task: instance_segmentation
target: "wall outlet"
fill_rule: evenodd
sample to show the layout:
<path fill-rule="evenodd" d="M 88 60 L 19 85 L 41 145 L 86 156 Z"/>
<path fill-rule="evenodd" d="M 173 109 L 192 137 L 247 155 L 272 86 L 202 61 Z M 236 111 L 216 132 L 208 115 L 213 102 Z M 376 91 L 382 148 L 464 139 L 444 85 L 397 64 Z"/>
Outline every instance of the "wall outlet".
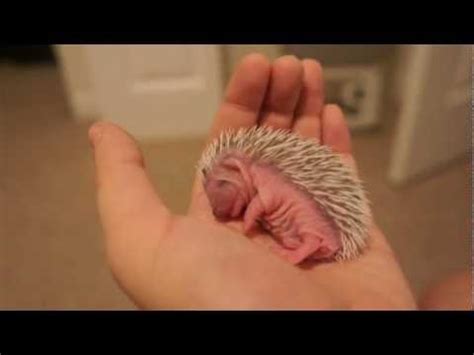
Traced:
<path fill-rule="evenodd" d="M 382 72 L 379 65 L 362 66 L 358 65 L 331 67 L 324 68 L 324 74 L 326 97 L 326 102 L 338 104 L 344 112 L 350 128 L 353 129 L 362 129 L 369 128 L 375 125 L 379 122 L 379 110 L 382 93 Z"/>

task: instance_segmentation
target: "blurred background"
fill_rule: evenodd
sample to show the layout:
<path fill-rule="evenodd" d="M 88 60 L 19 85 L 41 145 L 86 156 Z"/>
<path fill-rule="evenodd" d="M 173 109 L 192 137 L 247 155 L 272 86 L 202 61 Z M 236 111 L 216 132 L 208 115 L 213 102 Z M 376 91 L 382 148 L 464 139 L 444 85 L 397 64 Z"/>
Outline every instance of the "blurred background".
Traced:
<path fill-rule="evenodd" d="M 94 170 L 87 138 L 87 129 L 93 120 L 103 117 L 116 122 L 128 130 L 140 141 L 151 177 L 166 203 L 177 213 L 184 213 L 187 205 L 196 163 L 207 131 L 233 68 L 242 56 L 251 52 L 262 52 L 272 59 L 284 54 L 318 59 L 324 66 L 328 101 L 340 104 L 346 113 L 353 134 L 355 155 L 368 190 L 376 219 L 395 250 L 417 297 L 433 282 L 455 271 L 469 269 L 471 257 L 470 132 L 472 54 L 470 46 L 338 45 L 311 45 L 103 46 L 76 45 L 71 46 L 0 47 L 0 309 L 119 309 L 134 308 L 115 283 L 105 263 L 101 232 L 95 203 Z"/>

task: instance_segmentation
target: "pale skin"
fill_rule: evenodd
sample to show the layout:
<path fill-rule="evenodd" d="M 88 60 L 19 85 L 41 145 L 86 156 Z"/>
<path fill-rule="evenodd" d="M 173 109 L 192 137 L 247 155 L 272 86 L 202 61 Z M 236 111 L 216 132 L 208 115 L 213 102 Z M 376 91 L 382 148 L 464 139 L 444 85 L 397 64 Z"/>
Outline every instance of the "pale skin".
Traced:
<path fill-rule="evenodd" d="M 138 307 L 149 309 L 415 309 L 416 305 L 411 291 L 393 252 L 380 229 L 373 223 L 370 230 L 369 247 L 361 257 L 349 262 L 324 264 L 303 268 L 290 264 L 264 246 L 271 238 L 261 232 L 250 238 L 244 235 L 242 222 L 223 224 L 215 220 L 199 176 L 196 178 L 188 214 L 184 216 L 173 215 L 161 200 L 148 177 L 141 152 L 133 138 L 116 125 L 104 122 L 93 124 L 89 133 L 94 152 L 97 175 L 98 206 L 105 236 L 107 259 L 114 276 L 123 289 Z M 260 54 L 252 54 L 245 57 L 234 71 L 210 132 L 210 140 L 226 128 L 250 127 L 259 124 L 291 130 L 304 136 L 316 138 L 340 154 L 346 164 L 355 169 L 356 165 L 352 155 L 350 135 L 341 110 L 335 105 L 325 104 L 321 65 L 313 60 L 300 60 L 291 56 L 284 56 L 272 62 Z"/>

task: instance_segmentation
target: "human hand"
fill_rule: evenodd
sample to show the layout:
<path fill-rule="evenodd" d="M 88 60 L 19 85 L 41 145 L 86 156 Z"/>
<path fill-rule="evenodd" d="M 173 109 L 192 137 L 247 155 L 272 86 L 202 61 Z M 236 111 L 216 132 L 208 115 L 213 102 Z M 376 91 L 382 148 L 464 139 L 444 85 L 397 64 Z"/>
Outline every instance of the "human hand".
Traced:
<path fill-rule="evenodd" d="M 189 213 L 185 216 L 172 215 L 162 203 L 147 176 L 142 156 L 134 140 L 120 128 L 110 123 L 96 123 L 90 130 L 90 137 L 94 150 L 97 174 L 98 205 L 106 240 L 107 259 L 114 275 L 123 289 L 141 308 L 210 309 L 340 309 L 415 308 L 415 302 L 391 248 L 378 228 L 373 224 L 370 231 L 369 247 L 358 259 L 339 263 L 329 263 L 303 268 L 292 265 L 269 251 L 263 244 L 272 243 L 272 239 L 263 232 L 250 239 L 242 234 L 242 224 L 237 222 L 222 224 L 215 220 L 198 174 L 194 187 Z M 325 105 L 321 68 L 317 62 L 310 60 L 300 61 L 293 57 L 281 57 L 271 64 L 263 56 L 254 54 L 245 57 L 235 71 L 211 129 L 210 138 L 216 137 L 223 129 L 249 127 L 259 124 L 288 129 L 304 136 L 316 138 L 340 154 L 345 163 L 356 168 L 351 149 L 350 135 L 341 110 L 336 105 Z"/>

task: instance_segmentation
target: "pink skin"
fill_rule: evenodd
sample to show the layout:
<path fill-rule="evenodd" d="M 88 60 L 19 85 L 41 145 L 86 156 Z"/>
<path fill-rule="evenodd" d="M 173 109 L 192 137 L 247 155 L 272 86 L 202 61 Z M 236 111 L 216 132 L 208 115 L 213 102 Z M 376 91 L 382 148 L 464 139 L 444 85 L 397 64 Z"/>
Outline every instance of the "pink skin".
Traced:
<path fill-rule="evenodd" d="M 249 234 L 258 222 L 278 241 L 278 246 L 272 250 L 293 264 L 298 264 L 308 259 L 318 260 L 331 258 L 340 248 L 341 244 L 337 232 L 332 224 L 323 214 L 319 207 L 312 198 L 294 185 L 273 167 L 252 161 L 241 154 L 235 153 L 226 156 L 216 163 L 212 171 L 206 176 L 205 189 L 215 216 L 220 219 L 235 219 L 243 216 L 245 234 Z"/>

